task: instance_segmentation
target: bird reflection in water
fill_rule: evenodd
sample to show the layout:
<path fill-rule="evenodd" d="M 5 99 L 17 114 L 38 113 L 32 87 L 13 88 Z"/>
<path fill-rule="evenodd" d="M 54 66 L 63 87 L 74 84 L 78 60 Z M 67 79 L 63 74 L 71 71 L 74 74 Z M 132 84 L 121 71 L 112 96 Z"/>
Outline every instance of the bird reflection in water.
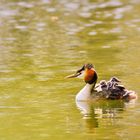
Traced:
<path fill-rule="evenodd" d="M 132 102 L 125 102 L 121 100 L 112 101 L 108 100 L 100 100 L 98 101 L 91 102 L 85 101 L 76 101 L 76 105 L 77 107 L 80 111 L 84 120 L 85 124 L 88 129 L 89 134 L 90 133 L 94 133 L 96 128 L 100 127 L 99 120 L 103 118 L 106 119 L 108 119 L 112 125 L 114 124 L 115 120 L 121 118 L 120 115 L 121 117 L 120 113 L 121 113 L 126 109 L 126 105 L 128 108 L 128 105 L 133 105 L 134 107 L 134 101 Z"/>
<path fill-rule="evenodd" d="M 84 120 L 85 120 L 85 124 L 91 134 L 92 133 L 94 132 L 94 128 L 98 128 L 99 127 L 98 118 L 97 120 L 96 115 L 94 109 L 93 107 L 92 109 L 91 103 L 87 102 L 84 102 L 76 101 L 76 105 L 79 110 L 80 110 Z"/>

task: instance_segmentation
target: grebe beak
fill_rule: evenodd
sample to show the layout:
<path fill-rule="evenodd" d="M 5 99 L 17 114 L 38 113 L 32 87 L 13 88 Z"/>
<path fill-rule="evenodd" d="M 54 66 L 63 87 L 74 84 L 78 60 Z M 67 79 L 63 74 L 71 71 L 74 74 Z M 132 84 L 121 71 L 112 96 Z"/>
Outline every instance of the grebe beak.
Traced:
<path fill-rule="evenodd" d="M 65 77 L 66 78 L 74 78 L 79 76 L 80 75 L 82 74 L 80 73 L 74 73 L 76 74 L 72 74 Z"/>
<path fill-rule="evenodd" d="M 77 78 L 75 77 L 79 78 L 82 78 L 84 75 L 85 69 L 85 65 L 83 65 L 81 69 L 77 70 L 74 74 L 66 76 L 65 78 Z"/>

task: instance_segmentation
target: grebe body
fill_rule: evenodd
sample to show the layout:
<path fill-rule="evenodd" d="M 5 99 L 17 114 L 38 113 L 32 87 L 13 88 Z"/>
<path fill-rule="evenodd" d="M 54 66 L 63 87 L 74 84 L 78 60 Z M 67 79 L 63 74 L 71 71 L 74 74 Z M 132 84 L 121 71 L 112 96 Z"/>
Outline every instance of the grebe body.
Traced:
<path fill-rule="evenodd" d="M 94 68 L 92 64 L 84 64 L 81 69 L 77 70 L 76 73 L 66 77 L 69 78 L 79 77 L 83 76 L 84 80 L 86 84 L 83 89 L 81 89 L 79 93 L 76 96 L 76 101 L 85 101 L 93 99 L 110 99 L 112 100 L 123 99 L 127 100 L 136 99 L 137 97 L 136 93 L 133 91 L 128 90 L 122 85 L 118 83 L 122 82 L 116 77 L 112 77 L 109 81 L 102 80 L 96 85 L 97 80 L 98 78 L 97 73 Z"/>

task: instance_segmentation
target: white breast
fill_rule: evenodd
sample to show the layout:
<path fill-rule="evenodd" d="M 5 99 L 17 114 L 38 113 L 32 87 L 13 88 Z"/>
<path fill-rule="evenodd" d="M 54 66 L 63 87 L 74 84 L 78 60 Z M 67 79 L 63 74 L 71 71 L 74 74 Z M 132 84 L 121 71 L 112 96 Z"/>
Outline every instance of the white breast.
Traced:
<path fill-rule="evenodd" d="M 94 84 L 86 84 L 84 88 L 76 95 L 76 101 L 85 101 L 90 99 L 91 98 L 91 94 Z"/>

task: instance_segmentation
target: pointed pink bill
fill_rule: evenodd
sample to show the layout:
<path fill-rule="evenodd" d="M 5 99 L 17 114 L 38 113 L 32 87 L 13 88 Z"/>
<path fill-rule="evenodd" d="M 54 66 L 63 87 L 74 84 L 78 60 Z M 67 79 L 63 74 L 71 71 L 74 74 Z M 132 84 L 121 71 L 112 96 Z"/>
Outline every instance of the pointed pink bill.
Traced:
<path fill-rule="evenodd" d="M 65 77 L 66 78 L 74 78 L 80 75 L 80 73 L 74 73 L 76 74 L 72 74 Z"/>

